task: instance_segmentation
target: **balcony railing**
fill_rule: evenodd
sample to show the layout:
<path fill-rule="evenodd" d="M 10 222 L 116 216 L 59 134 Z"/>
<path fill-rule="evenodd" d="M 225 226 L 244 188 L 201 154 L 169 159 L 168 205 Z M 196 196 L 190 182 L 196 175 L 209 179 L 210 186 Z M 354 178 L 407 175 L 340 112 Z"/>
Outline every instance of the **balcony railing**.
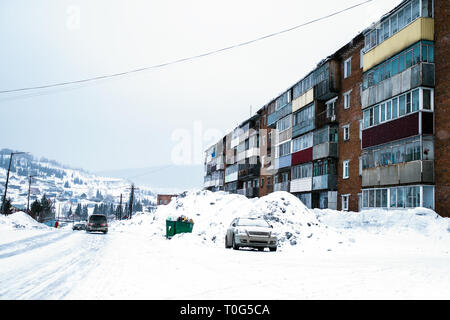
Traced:
<path fill-rule="evenodd" d="M 366 169 L 362 171 L 362 186 L 364 187 L 393 185 L 415 183 L 434 183 L 434 165 L 433 160 L 417 160 L 414 161 Z"/>
<path fill-rule="evenodd" d="M 316 128 L 320 128 L 328 124 L 335 123 L 337 120 L 337 118 L 334 112 L 335 111 L 328 111 L 326 110 L 316 115 Z"/>
<path fill-rule="evenodd" d="M 334 157 L 338 158 L 338 151 L 337 142 L 326 142 L 318 145 L 313 146 L 313 160 L 315 160 L 323 158 Z"/>
<path fill-rule="evenodd" d="M 267 122 L 268 126 L 276 125 L 275 124 L 277 120 L 277 114 L 278 113 L 274 112 L 270 114 L 269 113 Z"/>
<path fill-rule="evenodd" d="M 292 103 L 290 102 L 278 110 L 276 112 L 276 121 L 277 121 L 290 114 L 291 112 L 292 114 Z"/>
<path fill-rule="evenodd" d="M 334 174 L 329 174 L 325 175 L 317 176 L 313 177 L 312 185 L 312 189 L 315 190 L 322 190 L 326 189 L 335 190 L 337 186 L 337 176 Z"/>
<path fill-rule="evenodd" d="M 289 191 L 290 183 L 289 181 L 285 181 L 287 182 L 275 183 L 273 186 L 274 193 L 276 191 Z"/>
<path fill-rule="evenodd" d="M 362 109 L 366 108 L 401 94 L 414 88 L 421 86 L 434 87 L 435 83 L 435 65 L 432 63 L 419 63 L 405 70 L 366 89 L 362 91 L 361 100 Z"/>
<path fill-rule="evenodd" d="M 314 98 L 317 100 L 328 100 L 332 98 L 338 94 L 339 90 L 336 81 L 334 81 L 333 77 L 328 78 L 330 79 L 326 79 L 317 84 L 314 88 Z"/>

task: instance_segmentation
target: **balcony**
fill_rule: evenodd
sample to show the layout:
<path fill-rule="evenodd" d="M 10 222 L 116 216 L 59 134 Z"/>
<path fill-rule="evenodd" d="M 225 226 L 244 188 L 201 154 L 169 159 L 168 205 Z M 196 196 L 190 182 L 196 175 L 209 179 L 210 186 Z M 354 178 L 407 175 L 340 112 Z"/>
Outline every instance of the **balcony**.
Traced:
<path fill-rule="evenodd" d="M 419 112 L 416 112 L 409 115 L 387 122 L 381 124 L 374 127 L 369 128 L 362 131 L 362 149 L 367 148 L 373 146 L 378 145 L 420 134 L 419 133 Z M 427 113 L 427 116 L 432 115 L 432 113 Z M 428 128 L 429 124 L 425 127 Z"/>
<path fill-rule="evenodd" d="M 365 72 L 407 47 L 421 40 L 425 40 L 434 41 L 434 18 L 419 18 L 408 26 L 398 32 L 364 54 L 363 61 L 363 71 Z"/>
<path fill-rule="evenodd" d="M 293 166 L 304 163 L 311 162 L 313 159 L 313 148 L 311 147 L 294 153 L 292 153 L 291 158 L 291 165 Z"/>
<path fill-rule="evenodd" d="M 273 186 L 273 190 L 274 192 L 279 191 L 284 191 L 289 192 L 290 183 L 289 181 L 285 181 L 287 182 L 275 183 Z"/>
<path fill-rule="evenodd" d="M 279 158 L 275 158 L 274 165 L 274 169 L 277 170 L 283 168 L 290 167 L 291 165 L 291 154 L 288 155 L 284 156 L 283 156 Z"/>
<path fill-rule="evenodd" d="M 239 180 L 243 180 L 260 177 L 259 176 L 260 172 L 260 165 L 258 164 L 240 164 L 239 167 L 238 176 Z"/>
<path fill-rule="evenodd" d="M 335 77 L 330 76 L 330 78 L 322 81 L 316 85 L 314 87 L 314 99 L 316 100 L 320 100 L 325 101 L 330 99 L 338 95 L 339 91 L 339 87 L 337 81 L 333 78 Z"/>
<path fill-rule="evenodd" d="M 292 112 L 294 112 L 306 106 L 314 101 L 314 88 L 311 88 L 311 89 L 307 91 L 303 94 L 294 100 L 292 102 Z"/>
<path fill-rule="evenodd" d="M 274 112 L 268 115 L 267 125 L 269 126 L 271 126 L 275 125 L 275 124 L 277 120 L 277 114 L 278 113 Z"/>
<path fill-rule="evenodd" d="M 292 103 L 290 102 L 278 110 L 276 112 L 276 121 L 280 120 L 281 119 L 291 113 L 292 113 Z"/>
<path fill-rule="evenodd" d="M 336 190 L 337 186 L 337 176 L 334 174 L 326 174 L 328 175 L 314 176 L 312 182 L 312 190 L 323 190 L 325 189 Z"/>
<path fill-rule="evenodd" d="M 337 142 L 326 142 L 321 144 L 313 146 L 313 160 L 321 159 L 322 158 L 333 157 L 337 158 L 338 156 L 338 146 Z"/>
<path fill-rule="evenodd" d="M 292 128 L 292 138 L 294 138 L 303 134 L 314 129 L 315 129 L 315 124 L 314 120 L 310 120 L 308 121 L 304 121 L 297 124 Z"/>
<path fill-rule="evenodd" d="M 312 177 L 306 177 L 308 178 L 296 179 L 291 181 L 290 184 L 290 191 L 291 193 L 296 192 L 304 192 L 311 191 L 312 189 Z"/>
<path fill-rule="evenodd" d="M 433 160 L 418 160 L 409 162 L 378 167 L 362 170 L 362 187 L 388 186 L 393 185 L 419 183 L 434 183 L 434 164 Z"/>
<path fill-rule="evenodd" d="M 361 98 L 361 104 L 363 109 L 381 102 L 417 87 L 421 86 L 434 87 L 435 85 L 435 65 L 432 63 L 419 63 L 389 78 L 382 81 L 377 84 L 362 91 Z"/>
<path fill-rule="evenodd" d="M 318 128 L 320 128 L 328 124 L 335 123 L 337 118 L 334 112 L 329 112 L 328 109 L 317 114 L 316 117 L 315 121 L 316 123 L 315 127 Z"/>

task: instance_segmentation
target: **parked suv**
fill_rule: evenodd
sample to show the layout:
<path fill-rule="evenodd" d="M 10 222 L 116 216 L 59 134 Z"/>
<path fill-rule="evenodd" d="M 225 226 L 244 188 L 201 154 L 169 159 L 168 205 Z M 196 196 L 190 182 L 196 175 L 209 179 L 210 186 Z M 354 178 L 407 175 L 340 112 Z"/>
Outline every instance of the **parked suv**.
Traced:
<path fill-rule="evenodd" d="M 86 232 L 90 232 L 95 231 L 102 232 L 106 234 L 108 231 L 108 227 L 106 215 L 94 214 L 90 216 L 89 217 L 88 222 L 86 226 Z"/>
<path fill-rule="evenodd" d="M 251 247 L 263 251 L 267 246 L 272 251 L 276 251 L 278 239 L 277 238 L 273 231 L 273 226 L 271 225 L 265 220 L 261 218 L 235 218 L 232 222 L 226 233 L 225 240 L 225 247 L 237 250 L 241 247 Z"/>

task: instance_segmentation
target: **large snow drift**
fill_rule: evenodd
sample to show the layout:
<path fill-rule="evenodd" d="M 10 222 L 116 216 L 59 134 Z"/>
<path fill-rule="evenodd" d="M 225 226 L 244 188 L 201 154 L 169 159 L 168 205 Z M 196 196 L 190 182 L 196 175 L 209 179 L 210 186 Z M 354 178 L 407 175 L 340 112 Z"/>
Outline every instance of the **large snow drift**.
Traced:
<path fill-rule="evenodd" d="M 20 211 L 9 215 L 0 215 L 0 230 L 4 231 L 8 231 L 18 229 L 49 229 L 49 227 L 44 224 L 39 223 L 27 214 L 24 212 Z"/>
<path fill-rule="evenodd" d="M 310 210 L 296 197 L 286 192 L 275 192 L 261 198 L 249 199 L 244 196 L 222 192 L 198 191 L 200 192 L 188 192 L 178 197 L 166 206 L 159 206 L 155 213 L 135 215 L 132 220 L 118 222 L 111 225 L 112 230 L 128 232 L 145 232 L 151 238 L 160 238 L 165 236 L 165 222 L 168 217 L 177 217 L 183 215 L 194 220 L 194 228 L 192 234 L 183 234 L 177 235 L 170 241 L 213 246 L 224 246 L 224 239 L 226 230 L 235 217 L 250 216 L 263 217 L 271 223 L 279 239 L 279 247 L 283 250 L 290 248 L 333 250 L 347 244 L 352 245 L 355 241 L 355 231 L 359 234 L 397 234 L 403 231 L 411 238 L 411 233 L 423 235 L 431 235 L 437 237 L 450 236 L 450 230 L 449 219 L 443 218 L 430 209 L 418 208 L 407 210 L 386 210 L 380 209 L 361 212 L 343 212 L 332 210 Z"/>

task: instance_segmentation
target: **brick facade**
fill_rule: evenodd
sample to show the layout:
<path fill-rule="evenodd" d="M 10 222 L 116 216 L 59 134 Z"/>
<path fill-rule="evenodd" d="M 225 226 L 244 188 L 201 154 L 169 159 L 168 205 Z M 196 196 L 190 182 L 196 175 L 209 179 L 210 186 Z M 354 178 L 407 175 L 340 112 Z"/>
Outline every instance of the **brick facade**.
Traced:
<path fill-rule="evenodd" d="M 450 6 L 448 0 L 434 0 L 435 29 L 435 62 L 436 66 L 435 101 L 435 208 L 436 212 L 443 216 L 450 217 Z"/>
<path fill-rule="evenodd" d="M 348 44 L 339 50 L 337 53 L 341 63 L 341 90 L 336 104 L 337 114 L 337 119 L 339 124 L 338 153 L 339 160 L 337 169 L 338 177 L 338 190 L 337 209 L 342 211 L 342 206 L 341 195 L 349 195 L 348 211 L 359 211 L 359 194 L 361 191 L 361 177 L 359 174 L 359 158 L 361 154 L 360 125 L 360 121 L 363 117 L 361 107 L 360 88 L 363 70 L 360 66 L 360 53 L 364 46 L 364 38 L 361 33 Z M 351 57 L 351 72 L 349 77 L 344 78 L 344 62 Z M 349 178 L 343 179 L 343 161 L 349 160 Z M 344 93 L 350 92 L 350 107 L 344 110 Z M 344 140 L 344 126 L 349 125 L 349 140 Z"/>

